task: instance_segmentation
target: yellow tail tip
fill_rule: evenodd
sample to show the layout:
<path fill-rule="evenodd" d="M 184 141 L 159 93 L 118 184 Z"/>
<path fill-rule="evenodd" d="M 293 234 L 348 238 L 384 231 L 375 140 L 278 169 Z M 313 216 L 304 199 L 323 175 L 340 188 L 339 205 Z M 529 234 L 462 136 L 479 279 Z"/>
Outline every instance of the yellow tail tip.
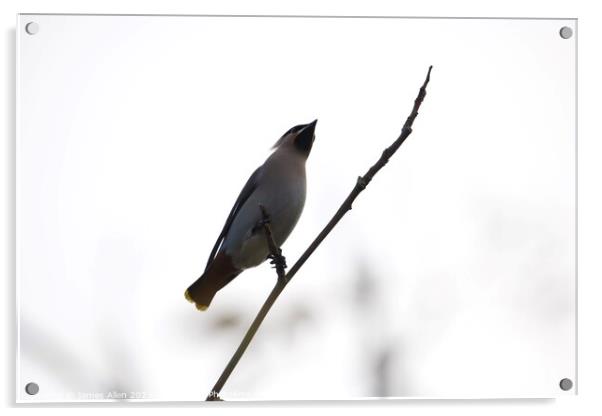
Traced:
<path fill-rule="evenodd" d="M 196 308 L 200 311 L 204 311 L 209 307 L 206 305 L 202 305 L 195 302 L 192 298 L 188 290 L 186 290 L 184 295 L 185 295 L 186 300 L 190 302 L 191 303 L 195 304 Z"/>

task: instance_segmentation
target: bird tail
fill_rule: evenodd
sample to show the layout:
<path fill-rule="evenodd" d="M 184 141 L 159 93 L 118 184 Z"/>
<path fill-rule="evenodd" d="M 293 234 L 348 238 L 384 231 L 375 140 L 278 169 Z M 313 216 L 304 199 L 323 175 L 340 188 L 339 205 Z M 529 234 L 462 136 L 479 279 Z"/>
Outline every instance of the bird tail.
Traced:
<path fill-rule="evenodd" d="M 231 258 L 222 252 L 219 252 L 205 271 L 185 292 L 185 297 L 189 302 L 194 303 L 199 310 L 203 311 L 207 309 L 216 293 L 236 277 L 242 271 L 235 268 L 232 264 Z"/>

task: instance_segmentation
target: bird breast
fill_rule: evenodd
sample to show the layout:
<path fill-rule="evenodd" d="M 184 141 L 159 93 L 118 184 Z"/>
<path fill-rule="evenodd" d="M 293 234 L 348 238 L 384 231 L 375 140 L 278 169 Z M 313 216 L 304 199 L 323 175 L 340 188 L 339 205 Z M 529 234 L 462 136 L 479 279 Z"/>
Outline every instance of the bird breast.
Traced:
<path fill-rule="evenodd" d="M 297 223 L 303 210 L 306 194 L 306 180 L 304 166 L 283 166 L 279 163 L 270 164 L 268 159 L 265 165 L 257 188 L 244 204 L 233 223 L 227 239 L 227 251 L 232 257 L 234 265 L 241 269 L 257 266 L 265 260 L 269 253 L 266 237 L 262 229 L 258 229 L 256 226 L 262 218 L 259 206 L 264 206 L 270 218 L 270 224 L 274 240 L 279 247 L 286 241 Z M 285 158 L 277 162 L 286 162 Z"/>

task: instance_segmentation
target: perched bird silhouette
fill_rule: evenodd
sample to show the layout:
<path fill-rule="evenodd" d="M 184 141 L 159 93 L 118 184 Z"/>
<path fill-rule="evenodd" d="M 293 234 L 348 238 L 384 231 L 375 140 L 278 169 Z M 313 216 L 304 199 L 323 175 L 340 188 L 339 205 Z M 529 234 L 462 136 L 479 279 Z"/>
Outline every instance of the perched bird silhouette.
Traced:
<path fill-rule="evenodd" d="M 284 243 L 294 228 L 303 210 L 306 194 L 306 181 L 305 164 L 313 145 L 317 120 L 308 124 L 298 125 L 288 130 L 273 146 L 274 151 L 267 159 L 249 178 L 235 202 L 220 233 L 209 257 L 205 271 L 185 292 L 186 299 L 195 304 L 198 310 L 207 309 L 216 293 L 230 282 L 244 270 L 259 265 L 267 259 L 270 253 L 263 227 L 258 226 L 262 220 L 260 205 L 264 207 L 270 218 L 270 224 L 274 241 L 279 248 Z"/>

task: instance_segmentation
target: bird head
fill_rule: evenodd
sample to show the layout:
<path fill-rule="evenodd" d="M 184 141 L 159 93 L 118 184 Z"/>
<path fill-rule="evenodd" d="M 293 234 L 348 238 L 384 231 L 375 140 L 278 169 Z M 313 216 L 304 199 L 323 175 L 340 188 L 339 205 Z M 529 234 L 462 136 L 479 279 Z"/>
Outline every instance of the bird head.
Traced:
<path fill-rule="evenodd" d="M 317 119 L 308 124 L 297 125 L 288 130 L 276 143 L 272 148 L 279 148 L 283 146 L 291 147 L 306 157 L 308 157 L 312 147 L 315 136 L 315 128 L 317 123 Z"/>

